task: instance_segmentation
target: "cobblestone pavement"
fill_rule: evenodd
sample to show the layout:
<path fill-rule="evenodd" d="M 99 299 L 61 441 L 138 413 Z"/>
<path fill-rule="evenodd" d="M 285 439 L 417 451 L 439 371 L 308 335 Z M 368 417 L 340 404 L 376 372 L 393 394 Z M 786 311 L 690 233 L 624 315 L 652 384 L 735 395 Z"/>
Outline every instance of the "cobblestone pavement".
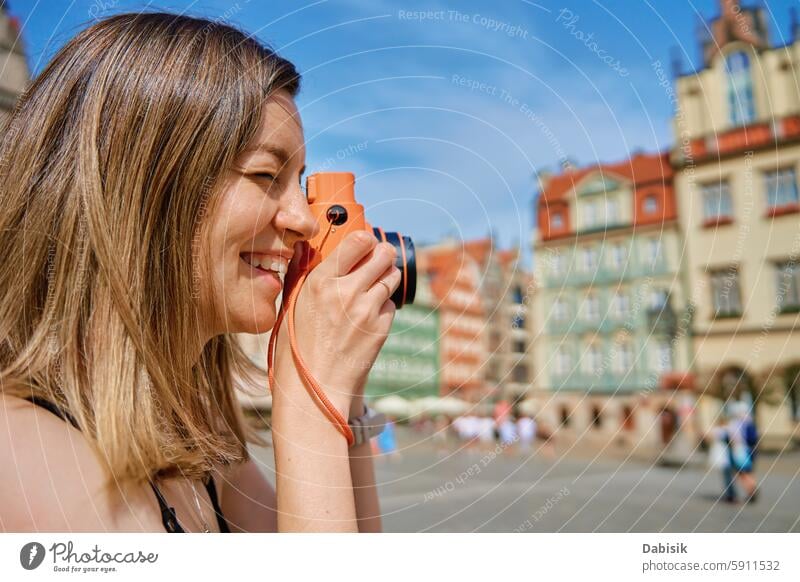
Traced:
<path fill-rule="evenodd" d="M 520 531 L 543 532 L 694 532 L 800 532 L 800 451 L 760 456 L 756 469 L 761 491 L 756 503 L 729 505 L 718 500 L 722 487 L 721 475 L 698 463 L 678 469 L 659 466 L 646 458 L 587 446 L 571 446 L 568 456 L 555 451 L 549 457 L 542 449 L 527 455 L 516 449 L 491 446 L 466 450 L 455 445 L 440 447 L 407 432 L 401 434 L 401 455 L 395 458 L 377 457 L 376 466 L 385 531 L 408 532 L 501 532 Z M 271 450 L 253 449 L 257 457 L 272 467 Z"/>

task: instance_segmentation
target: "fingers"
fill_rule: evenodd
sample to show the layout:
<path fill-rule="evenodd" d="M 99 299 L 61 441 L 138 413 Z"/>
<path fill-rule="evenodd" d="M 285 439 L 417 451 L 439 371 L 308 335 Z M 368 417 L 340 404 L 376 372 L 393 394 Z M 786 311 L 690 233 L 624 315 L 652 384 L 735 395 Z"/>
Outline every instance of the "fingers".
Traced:
<path fill-rule="evenodd" d="M 389 270 L 393 267 L 396 259 L 396 251 L 391 243 L 379 243 L 372 251 L 350 274 L 349 277 L 358 288 L 366 291 L 372 287 L 382 276 L 387 275 Z"/>
<path fill-rule="evenodd" d="M 368 290 L 366 294 L 370 297 L 370 301 L 374 301 L 378 306 L 383 305 L 386 301 L 390 299 L 392 295 L 398 287 L 401 281 L 401 271 L 392 265 L 382 273 Z"/>
<path fill-rule="evenodd" d="M 319 267 L 325 271 L 330 277 L 341 277 L 347 275 L 377 244 L 377 239 L 370 233 L 366 231 L 354 231 L 346 236 L 337 246 L 332 255 L 322 262 Z"/>

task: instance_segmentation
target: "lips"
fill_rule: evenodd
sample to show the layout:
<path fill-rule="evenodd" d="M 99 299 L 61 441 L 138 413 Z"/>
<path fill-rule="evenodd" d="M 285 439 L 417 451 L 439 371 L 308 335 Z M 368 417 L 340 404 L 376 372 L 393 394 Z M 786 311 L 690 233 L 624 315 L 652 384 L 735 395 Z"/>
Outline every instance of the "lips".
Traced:
<path fill-rule="evenodd" d="M 246 263 L 257 270 L 275 274 L 282 283 L 288 270 L 289 259 L 285 257 L 272 254 L 262 253 L 241 253 L 240 257 Z"/>

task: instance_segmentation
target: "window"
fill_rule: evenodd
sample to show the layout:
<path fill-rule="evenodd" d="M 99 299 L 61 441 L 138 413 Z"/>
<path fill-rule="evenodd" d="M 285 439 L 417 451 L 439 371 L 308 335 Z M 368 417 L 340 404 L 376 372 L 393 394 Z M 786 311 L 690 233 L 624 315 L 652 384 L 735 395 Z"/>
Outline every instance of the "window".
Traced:
<path fill-rule="evenodd" d="M 616 370 L 621 373 L 627 373 L 633 366 L 634 355 L 632 346 L 628 341 L 624 341 L 618 345 L 617 348 L 615 363 L 616 361 Z"/>
<path fill-rule="evenodd" d="M 589 228 L 593 227 L 598 223 L 597 201 L 589 201 L 584 204 L 584 217 L 583 215 L 584 223 L 584 228 Z"/>
<path fill-rule="evenodd" d="M 608 199 L 606 202 L 606 224 L 613 225 L 619 222 L 619 204 L 618 200 L 614 199 Z"/>
<path fill-rule="evenodd" d="M 526 345 L 524 341 L 522 340 L 515 340 L 513 343 L 513 352 L 516 353 L 525 353 L 526 349 Z"/>
<path fill-rule="evenodd" d="M 643 209 L 646 214 L 654 214 L 658 208 L 658 204 L 656 196 L 653 195 L 649 195 L 645 197 L 643 205 Z"/>
<path fill-rule="evenodd" d="M 593 429 L 600 429 L 602 426 L 602 413 L 598 405 L 593 405 L 591 409 L 591 424 Z"/>
<path fill-rule="evenodd" d="M 723 270 L 711 272 L 710 276 L 712 295 L 712 301 L 715 313 L 715 317 L 736 316 L 741 315 L 741 301 L 739 285 L 739 274 L 737 268 L 731 268 Z"/>
<path fill-rule="evenodd" d="M 653 289 L 650 293 L 649 302 L 649 306 L 651 311 L 661 311 L 667 305 L 668 297 L 668 291 L 664 289 Z"/>
<path fill-rule="evenodd" d="M 560 377 L 569 374 L 572 366 L 571 357 L 567 349 L 563 346 L 559 346 L 556 352 L 555 363 L 555 368 L 556 372 Z"/>
<path fill-rule="evenodd" d="M 551 229 L 556 230 L 562 229 L 564 224 L 563 219 L 563 215 L 560 213 L 555 213 L 551 215 L 550 222 Z"/>
<path fill-rule="evenodd" d="M 776 298 L 778 307 L 784 310 L 795 310 L 800 309 L 800 266 L 795 261 L 776 264 L 777 272 L 777 289 Z"/>
<path fill-rule="evenodd" d="M 525 319 L 524 315 L 520 314 L 515 314 L 512 319 L 512 328 L 517 329 L 525 329 Z"/>
<path fill-rule="evenodd" d="M 661 240 L 657 238 L 649 238 L 645 240 L 645 260 L 647 265 L 653 268 L 657 265 L 660 260 L 661 254 Z"/>
<path fill-rule="evenodd" d="M 779 207 L 798 203 L 798 190 L 795 172 L 794 168 L 789 168 L 776 171 L 765 172 L 765 181 L 767 196 L 767 207 L 772 208 Z"/>
<path fill-rule="evenodd" d="M 615 294 L 612 300 L 612 307 L 614 316 L 618 318 L 626 317 L 629 313 L 630 309 L 630 301 L 628 296 L 626 293 L 618 291 Z"/>
<path fill-rule="evenodd" d="M 581 251 L 581 266 L 583 271 L 589 272 L 597 268 L 597 250 L 593 247 L 584 247 Z"/>
<path fill-rule="evenodd" d="M 584 316 L 587 321 L 596 321 L 600 316 L 600 310 L 599 299 L 595 293 L 589 293 L 586 298 L 584 304 Z"/>
<path fill-rule="evenodd" d="M 729 54 L 725 61 L 728 84 L 728 95 L 729 119 L 732 125 L 737 126 L 745 125 L 755 120 L 755 110 L 749 57 L 743 50 Z"/>
<path fill-rule="evenodd" d="M 671 371 L 673 368 L 673 352 L 671 343 L 667 340 L 658 340 L 655 345 L 655 370 L 662 373 Z"/>
<path fill-rule="evenodd" d="M 521 286 L 515 286 L 512 293 L 513 297 L 513 302 L 516 304 L 523 304 L 524 302 L 523 292 Z"/>
<path fill-rule="evenodd" d="M 584 360 L 584 369 L 587 374 L 599 374 L 602 369 L 602 352 L 599 346 L 592 344 L 587 347 L 586 356 Z"/>
<path fill-rule="evenodd" d="M 622 269 L 627 258 L 627 250 L 625 244 L 618 242 L 612 245 L 609 252 L 611 266 L 617 270 Z"/>
<path fill-rule="evenodd" d="M 559 275 L 563 273 L 565 264 L 565 256 L 558 252 L 551 255 L 551 268 L 553 275 Z"/>
<path fill-rule="evenodd" d="M 701 195 L 703 206 L 703 215 L 704 221 L 712 221 L 721 218 L 727 218 L 732 217 L 733 212 L 729 184 L 727 180 L 704 185 L 701 188 Z"/>
<path fill-rule="evenodd" d="M 553 316 L 556 321 L 565 321 L 567 318 L 567 307 L 566 302 L 560 297 L 555 300 L 553 307 Z"/>
<path fill-rule="evenodd" d="M 528 383 L 528 368 L 526 364 L 520 363 L 515 366 L 512 371 L 512 381 L 519 383 Z"/>

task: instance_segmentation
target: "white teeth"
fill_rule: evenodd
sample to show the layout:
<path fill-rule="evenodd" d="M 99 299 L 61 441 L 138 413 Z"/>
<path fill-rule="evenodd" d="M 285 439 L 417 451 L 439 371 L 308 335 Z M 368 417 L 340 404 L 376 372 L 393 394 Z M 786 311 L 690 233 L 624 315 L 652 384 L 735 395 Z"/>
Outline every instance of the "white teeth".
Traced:
<path fill-rule="evenodd" d="M 269 270 L 275 272 L 279 277 L 282 282 L 288 269 L 287 263 L 279 260 L 275 260 L 268 255 L 260 254 L 251 254 L 249 253 L 242 256 L 243 259 L 252 266 L 260 268 L 264 270 Z"/>

